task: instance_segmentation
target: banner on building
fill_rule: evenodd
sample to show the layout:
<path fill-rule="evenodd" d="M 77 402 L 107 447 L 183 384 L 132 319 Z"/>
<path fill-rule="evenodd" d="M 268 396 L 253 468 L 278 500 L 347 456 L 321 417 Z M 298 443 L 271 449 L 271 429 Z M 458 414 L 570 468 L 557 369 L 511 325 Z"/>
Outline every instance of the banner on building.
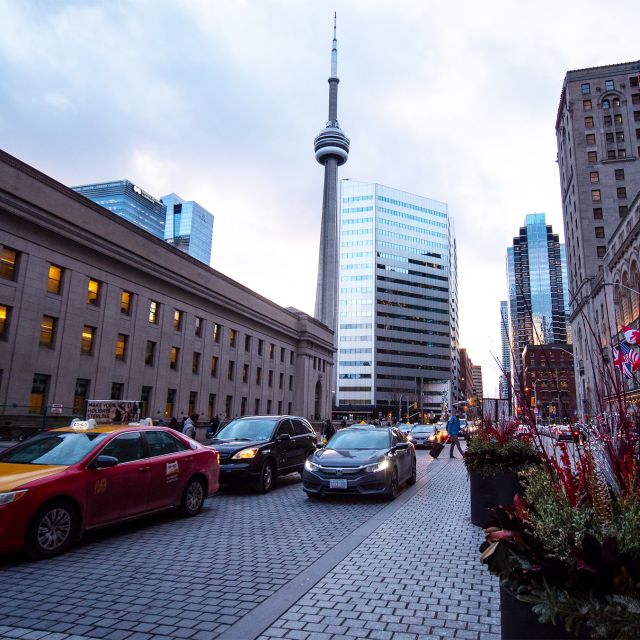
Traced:
<path fill-rule="evenodd" d="M 86 420 L 94 419 L 97 424 L 127 424 L 131 422 L 140 422 L 143 401 L 113 400 L 87 400 Z"/>

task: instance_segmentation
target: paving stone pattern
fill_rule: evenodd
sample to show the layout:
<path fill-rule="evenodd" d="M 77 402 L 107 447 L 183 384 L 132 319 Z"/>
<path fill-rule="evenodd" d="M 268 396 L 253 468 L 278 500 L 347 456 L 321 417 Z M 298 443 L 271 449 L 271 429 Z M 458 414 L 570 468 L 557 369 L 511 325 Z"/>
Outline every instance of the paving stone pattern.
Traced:
<path fill-rule="evenodd" d="M 320 640 L 362 638 L 393 640 L 456 638 L 472 640 L 500 640 L 498 583 L 479 563 L 477 550 L 482 540 L 482 532 L 469 523 L 468 483 L 462 460 L 448 460 L 446 452 L 429 467 L 426 485 L 401 509 L 395 512 L 389 519 L 310 590 L 262 635 L 260 639 L 287 638 L 294 640 Z"/>
<path fill-rule="evenodd" d="M 29 562 L 20 556 L 0 558 L 0 628 L 32 635 L 16 636 L 0 630 L 0 637 L 24 637 L 28 639 L 67 640 L 66 634 L 111 640 L 162 640 L 173 638 L 209 640 L 233 624 L 311 564 L 327 545 L 335 544 L 386 506 L 384 499 L 362 500 L 343 497 L 317 503 L 308 500 L 302 490 L 297 473 L 280 479 L 278 488 L 266 495 L 256 495 L 249 489 L 226 490 L 208 500 L 202 513 L 191 520 L 166 515 L 86 534 L 84 541 L 63 555 L 47 561 Z M 419 476 L 426 472 L 427 456 L 421 455 Z"/>
<path fill-rule="evenodd" d="M 270 598 L 317 560 L 325 549 L 334 547 L 387 506 L 387 501 L 339 497 L 312 503 L 304 497 L 297 475 L 285 477 L 271 494 L 257 496 L 249 490 L 228 490 L 207 501 L 203 514 L 189 520 L 167 515 L 91 533 L 68 553 L 49 561 L 29 562 L 20 555 L 0 558 L 0 639 L 43 640 L 136 640 L 213 639 Z M 469 524 L 466 474 L 461 461 L 431 460 L 425 451 L 418 452 L 418 477 L 426 476 L 426 485 L 312 588 L 301 589 L 299 601 L 264 632 L 264 638 L 280 637 L 309 639 L 365 637 L 401 639 L 415 637 L 496 638 L 496 586 L 476 561 L 481 534 Z M 451 562 L 445 555 L 451 538 L 455 559 Z"/>

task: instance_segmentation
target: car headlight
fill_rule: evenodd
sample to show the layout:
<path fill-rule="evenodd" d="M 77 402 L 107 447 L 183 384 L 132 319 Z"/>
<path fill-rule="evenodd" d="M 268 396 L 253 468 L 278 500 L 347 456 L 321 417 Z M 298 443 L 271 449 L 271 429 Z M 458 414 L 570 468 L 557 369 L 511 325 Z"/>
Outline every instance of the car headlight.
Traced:
<path fill-rule="evenodd" d="M 386 470 L 389 466 L 389 460 L 385 458 L 385 459 L 374 464 L 366 466 L 365 469 L 366 472 L 376 472 Z"/>
<path fill-rule="evenodd" d="M 0 506 L 8 504 L 17 501 L 27 493 L 27 490 L 18 490 L 20 491 L 15 491 L 3 493 L 0 493 Z"/>
<path fill-rule="evenodd" d="M 434 441 L 436 438 L 436 436 L 434 435 L 432 435 L 428 437 L 429 442 L 430 441 Z"/>
<path fill-rule="evenodd" d="M 253 459 L 256 455 L 259 450 L 259 447 L 250 447 L 252 448 L 247 448 L 237 452 L 232 457 L 232 459 Z"/>
<path fill-rule="evenodd" d="M 317 470 L 320 466 L 316 464 L 307 459 L 304 465 L 305 469 L 312 472 Z"/>

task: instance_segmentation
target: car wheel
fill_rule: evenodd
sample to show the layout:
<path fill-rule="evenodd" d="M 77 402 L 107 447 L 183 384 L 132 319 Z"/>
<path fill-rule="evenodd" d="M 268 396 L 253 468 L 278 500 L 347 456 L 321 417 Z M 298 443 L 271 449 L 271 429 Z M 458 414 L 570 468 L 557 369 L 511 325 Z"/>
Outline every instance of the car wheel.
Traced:
<path fill-rule="evenodd" d="M 409 486 L 415 485 L 417 480 L 417 469 L 416 462 L 415 457 L 412 463 L 412 472 L 410 478 L 406 481 Z"/>
<path fill-rule="evenodd" d="M 35 558 L 49 558 L 65 551 L 71 544 L 76 534 L 78 526 L 78 516 L 74 507 L 68 502 L 64 500 L 54 500 L 37 511 L 28 527 L 25 539 L 25 548 L 29 555 Z"/>
<path fill-rule="evenodd" d="M 260 474 L 256 484 L 256 491 L 259 493 L 267 493 L 272 489 L 275 475 L 273 462 L 267 459 L 262 466 Z"/>
<path fill-rule="evenodd" d="M 398 496 L 399 490 L 399 483 L 398 472 L 396 468 L 394 468 L 391 477 L 389 484 L 389 488 L 387 494 L 387 498 L 390 500 L 394 500 Z"/>
<path fill-rule="evenodd" d="M 188 517 L 197 515 L 201 511 L 205 498 L 205 487 L 203 481 L 198 478 L 192 478 L 188 483 L 182 495 L 180 511 L 183 516 Z"/>

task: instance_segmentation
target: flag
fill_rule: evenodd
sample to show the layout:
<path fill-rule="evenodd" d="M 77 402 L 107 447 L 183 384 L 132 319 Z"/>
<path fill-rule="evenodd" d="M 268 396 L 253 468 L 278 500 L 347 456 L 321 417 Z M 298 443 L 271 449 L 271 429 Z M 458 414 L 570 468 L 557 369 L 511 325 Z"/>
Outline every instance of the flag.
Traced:
<path fill-rule="evenodd" d="M 633 374 L 630 363 L 625 361 L 622 367 L 623 376 L 629 379 L 633 378 Z"/>
<path fill-rule="evenodd" d="M 614 367 L 621 369 L 624 362 L 624 357 L 620 350 L 611 344 L 613 363 Z"/>
<path fill-rule="evenodd" d="M 627 326 L 623 325 L 622 330 L 624 334 L 626 342 L 629 344 L 636 345 L 640 344 L 640 331 L 631 328 Z"/>
<path fill-rule="evenodd" d="M 619 344 L 619 349 L 624 361 L 630 365 L 634 371 L 640 369 L 640 354 L 634 350 L 627 344 L 623 342 Z"/>

